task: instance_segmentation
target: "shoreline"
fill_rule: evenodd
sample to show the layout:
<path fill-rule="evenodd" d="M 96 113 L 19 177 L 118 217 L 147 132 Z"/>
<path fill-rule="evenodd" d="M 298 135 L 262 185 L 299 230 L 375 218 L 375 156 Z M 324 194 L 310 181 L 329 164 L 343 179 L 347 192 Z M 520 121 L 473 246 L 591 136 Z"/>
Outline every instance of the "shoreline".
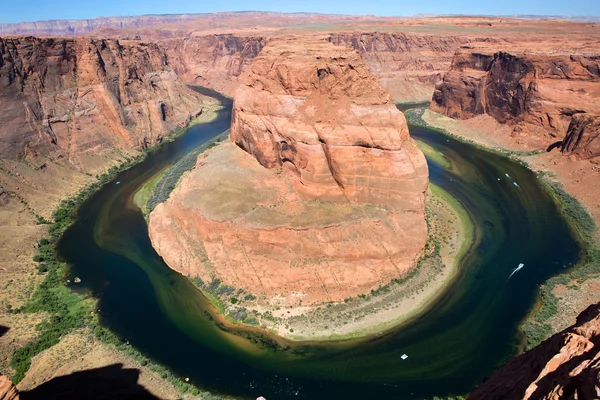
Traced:
<path fill-rule="evenodd" d="M 418 265 L 405 276 L 394 280 L 368 294 L 360 294 L 336 303 L 331 302 L 312 306 L 278 307 L 269 307 L 257 305 L 253 297 L 250 301 L 242 300 L 242 296 L 237 296 L 234 304 L 229 299 L 211 291 L 212 285 L 197 283 L 195 278 L 187 277 L 212 304 L 222 318 L 235 325 L 254 329 L 259 328 L 277 335 L 285 339 L 295 341 L 322 341 L 364 338 L 373 335 L 378 335 L 390 329 L 396 328 L 427 309 L 443 294 L 452 283 L 458 272 L 460 263 L 474 241 L 474 228 L 468 214 L 452 196 L 437 186 L 430 184 L 430 192 L 427 202 L 427 222 L 429 229 L 428 239 L 424 255 L 419 260 Z M 241 307 L 245 316 L 242 321 L 238 317 Z"/>
<path fill-rule="evenodd" d="M 557 289 L 572 289 L 571 292 L 577 292 L 577 287 L 600 278 L 600 262 L 597 257 L 600 252 L 600 244 L 598 229 L 599 217 L 594 215 L 587 206 L 569 192 L 556 169 L 549 167 L 557 164 L 542 158 L 549 157 L 547 151 L 541 150 L 522 151 L 517 146 L 501 143 L 490 136 L 485 136 L 484 132 L 470 126 L 468 122 L 456 120 L 423 108 L 410 110 L 406 118 L 412 124 L 428 128 L 469 144 L 510 158 L 535 173 L 540 183 L 555 202 L 559 211 L 567 221 L 569 227 L 582 247 L 582 256 L 578 263 L 567 270 L 550 278 L 540 286 L 536 301 L 520 324 L 520 350 L 532 348 L 547 338 L 574 323 L 574 319 L 588 304 L 584 304 L 581 310 L 570 310 L 570 300 L 567 295 L 557 296 Z M 559 310 L 563 308 L 568 315 L 561 315 Z M 600 301 L 600 293 L 591 302 Z M 571 293 L 575 297 L 582 297 L 581 293 Z M 560 155 L 565 158 L 569 156 Z"/>
<path fill-rule="evenodd" d="M 152 195 L 156 186 L 164 176 L 173 166 L 168 166 L 158 172 L 153 176 L 142 186 L 138 190 L 133 197 L 132 202 L 135 206 L 139 207 L 147 220 L 149 213 L 146 207 L 148 202 Z M 183 128 L 185 133 L 196 125 L 213 122 L 218 118 L 218 112 L 224 108 L 223 104 L 218 103 L 213 104 L 208 107 L 207 112 L 204 112 L 197 117 L 191 120 L 185 128 Z M 171 138 L 173 139 L 177 138 L 180 134 Z"/>
<path fill-rule="evenodd" d="M 40 325 L 37 335 L 14 351 L 9 360 L 11 381 L 18 387 L 20 382 L 25 380 L 25 385 L 31 385 L 33 381 L 52 379 L 53 375 L 45 378 L 38 376 L 40 372 L 33 366 L 43 357 L 61 347 L 73 337 L 98 344 L 92 350 L 102 348 L 114 352 L 113 359 L 128 364 L 140 364 L 141 377 L 150 385 L 146 386 L 156 392 L 170 395 L 195 391 L 199 393 L 198 389 L 176 377 L 163 366 L 155 363 L 102 325 L 96 312 L 98 299 L 94 298 L 89 291 L 78 290 L 68 281 L 69 266 L 58 258 L 55 247 L 65 231 L 75 222 L 76 213 L 81 205 L 120 173 L 133 167 L 143 161 L 148 154 L 188 132 L 191 127 L 198 123 L 206 123 L 215 118 L 217 111 L 223 108 L 222 103 L 211 101 L 204 105 L 203 112 L 195 118 L 185 121 L 183 126 L 178 126 L 166 134 L 163 141 L 147 148 L 139 150 L 132 156 L 122 158 L 121 163 L 106 167 L 102 174 L 80 186 L 73 194 L 60 200 L 53 208 L 52 222 L 46 222 L 47 230 L 39 241 L 33 259 L 38 269 L 41 280 L 32 291 L 31 295 L 20 308 L 7 307 L 7 313 L 35 319 L 40 315 L 45 316 Z M 63 306 L 70 310 L 69 315 L 58 317 L 60 322 L 52 325 L 46 324 L 44 320 L 60 311 Z M 61 367 L 77 370 L 79 360 L 64 360 L 65 364 Z M 162 376 L 158 376 L 156 372 L 161 372 Z"/>

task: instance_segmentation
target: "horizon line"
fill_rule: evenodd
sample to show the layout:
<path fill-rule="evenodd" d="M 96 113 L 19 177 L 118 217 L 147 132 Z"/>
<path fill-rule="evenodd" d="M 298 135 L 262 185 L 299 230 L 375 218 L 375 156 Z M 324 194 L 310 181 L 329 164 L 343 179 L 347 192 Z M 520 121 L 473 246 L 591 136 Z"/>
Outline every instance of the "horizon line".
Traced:
<path fill-rule="evenodd" d="M 367 14 L 345 14 L 327 13 L 306 11 L 292 12 L 287 12 L 263 10 L 242 10 L 234 11 L 223 11 L 203 13 L 166 13 L 148 14 L 126 15 L 99 16 L 91 18 L 69 19 L 55 19 L 13 22 L 0 22 L 0 25 L 14 25 L 32 23 L 55 22 L 60 22 L 64 21 L 69 22 L 92 21 L 103 19 L 120 18 L 185 16 L 203 16 L 219 14 L 268 13 L 287 15 L 300 15 L 304 14 L 309 15 L 337 16 L 342 17 L 368 17 L 392 19 L 395 18 L 416 18 L 455 17 L 477 17 L 500 18 L 529 19 L 563 19 L 567 20 L 572 19 L 579 18 L 600 19 L 600 15 L 558 15 L 536 14 L 468 14 L 461 13 L 453 14 L 438 14 L 428 13 L 405 15 L 389 15 Z"/>

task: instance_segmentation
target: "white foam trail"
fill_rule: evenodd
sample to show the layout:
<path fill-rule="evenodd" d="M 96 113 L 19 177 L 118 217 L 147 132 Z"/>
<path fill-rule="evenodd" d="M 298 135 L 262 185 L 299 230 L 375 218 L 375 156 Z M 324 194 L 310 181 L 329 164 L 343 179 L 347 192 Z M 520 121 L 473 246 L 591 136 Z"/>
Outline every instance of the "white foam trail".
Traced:
<path fill-rule="evenodd" d="M 510 274 L 508 279 L 510 279 L 513 275 L 524 267 L 524 264 L 520 263 L 518 267 L 513 270 L 511 274 Z"/>

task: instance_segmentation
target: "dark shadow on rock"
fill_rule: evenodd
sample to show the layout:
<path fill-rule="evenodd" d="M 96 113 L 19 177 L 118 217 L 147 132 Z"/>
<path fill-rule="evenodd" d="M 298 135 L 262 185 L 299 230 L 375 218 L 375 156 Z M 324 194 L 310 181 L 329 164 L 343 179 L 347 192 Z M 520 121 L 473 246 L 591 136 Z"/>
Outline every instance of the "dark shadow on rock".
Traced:
<path fill-rule="evenodd" d="M 0 337 L 4 336 L 8 331 L 11 328 L 1 325 L 0 326 Z"/>
<path fill-rule="evenodd" d="M 114 364 L 109 366 L 77 372 L 68 375 L 57 377 L 29 391 L 20 392 L 20 400 L 49 399 L 84 399 L 88 400 L 109 399 L 158 399 L 142 386 L 138 384 L 140 370 L 123 368 L 123 364 Z"/>
<path fill-rule="evenodd" d="M 548 146 L 548 149 L 547 147 L 546 152 L 549 152 L 556 148 L 558 148 L 562 146 L 563 145 L 563 141 L 557 141 Z"/>

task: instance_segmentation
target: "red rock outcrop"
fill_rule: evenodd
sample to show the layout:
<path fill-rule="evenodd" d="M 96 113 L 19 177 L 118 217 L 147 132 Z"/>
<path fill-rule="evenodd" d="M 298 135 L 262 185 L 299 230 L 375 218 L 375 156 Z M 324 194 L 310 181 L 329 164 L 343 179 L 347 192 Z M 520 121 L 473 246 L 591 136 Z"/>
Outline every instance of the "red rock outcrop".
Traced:
<path fill-rule="evenodd" d="M 596 399 L 600 398 L 600 303 L 589 307 L 579 316 L 575 325 L 553 336 L 531 350 L 511 360 L 471 394 L 469 400 L 523 400 Z"/>
<path fill-rule="evenodd" d="M 168 65 L 163 51 L 155 44 L 110 40 L 72 39 L 28 38 L 0 39 L 0 102 L 3 111 L 0 117 L 0 158 L 20 159 L 40 155 L 62 155 L 77 163 L 81 155 L 92 153 L 97 155 L 107 151 L 145 147 L 158 141 L 174 128 L 202 111 L 202 97 L 184 85 Z"/>
<path fill-rule="evenodd" d="M 0 400 L 18 400 L 19 398 L 18 391 L 12 383 L 6 376 L 0 375 Z"/>
<path fill-rule="evenodd" d="M 150 217 L 149 230 L 153 245 L 172 268 L 207 281 L 216 278 L 227 284 L 253 292 L 271 304 L 313 304 L 325 301 L 336 301 L 369 291 L 407 273 L 422 253 L 427 233 L 424 215 L 424 204 L 429 175 L 424 157 L 410 138 L 405 120 L 356 52 L 322 41 L 291 40 L 271 41 L 251 65 L 235 95 L 231 134 L 232 144 L 223 145 L 199 158 L 196 169 L 184 177 L 167 202 L 156 207 Z"/>
<path fill-rule="evenodd" d="M 600 156 L 600 116 L 581 113 L 573 115 L 566 134 L 561 146 L 561 151 L 565 153 L 571 153 L 576 154 L 583 159 L 592 158 Z"/>
<path fill-rule="evenodd" d="M 498 121 L 512 125 L 516 134 L 532 135 L 540 137 L 547 144 L 555 137 L 563 137 L 567 131 L 573 115 L 580 113 L 600 114 L 600 56 L 587 53 L 564 54 L 552 52 L 524 52 L 521 48 L 514 51 L 498 51 L 488 48 L 476 48 L 466 47 L 457 51 L 450 69 L 445 75 L 443 81 L 436 87 L 431 108 L 453 118 L 466 119 L 482 114 L 488 114 Z"/>
<path fill-rule="evenodd" d="M 403 102 L 426 101 L 430 100 L 436 83 L 441 81 L 443 75 L 449 68 L 455 52 L 460 46 L 479 39 L 462 36 L 438 35 L 423 35 L 412 33 L 355 32 L 351 33 L 335 33 L 331 35 L 329 40 L 335 44 L 348 46 L 358 51 L 374 75 L 379 78 L 382 85 L 391 95 L 396 102 Z"/>
<path fill-rule="evenodd" d="M 255 61 L 235 95 L 231 133 L 231 140 L 251 154 L 266 168 L 283 167 L 298 175 L 297 190 L 304 198 L 338 202 L 346 200 L 404 209 L 423 210 L 423 195 L 427 173 L 422 154 L 409 139 L 408 127 L 402 114 L 397 111 L 389 96 L 369 71 L 357 53 L 322 42 L 312 42 L 306 54 L 297 50 L 297 41 L 281 41 L 275 46 L 266 47 Z"/>

